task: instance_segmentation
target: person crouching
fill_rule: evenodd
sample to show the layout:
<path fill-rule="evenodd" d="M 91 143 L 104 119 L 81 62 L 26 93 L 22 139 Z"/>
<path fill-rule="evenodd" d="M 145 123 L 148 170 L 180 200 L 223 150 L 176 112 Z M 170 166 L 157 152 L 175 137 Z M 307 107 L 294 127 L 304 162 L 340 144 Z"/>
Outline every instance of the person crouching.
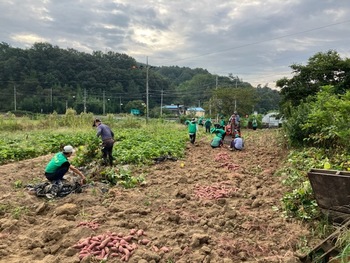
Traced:
<path fill-rule="evenodd" d="M 236 150 L 242 151 L 240 150 L 242 150 L 244 146 L 244 142 L 242 138 L 238 135 L 240 134 L 236 134 L 234 139 L 231 141 L 230 148 L 231 151 L 235 149 Z"/>

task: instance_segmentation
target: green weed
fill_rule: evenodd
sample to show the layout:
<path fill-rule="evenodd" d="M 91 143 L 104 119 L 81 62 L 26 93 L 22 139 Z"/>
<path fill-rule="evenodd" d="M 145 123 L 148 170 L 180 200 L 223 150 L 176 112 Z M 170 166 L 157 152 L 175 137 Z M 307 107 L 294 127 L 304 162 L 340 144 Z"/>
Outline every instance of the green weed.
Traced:
<path fill-rule="evenodd" d="M 29 210 L 28 209 L 27 207 L 23 206 L 16 206 L 18 207 L 13 207 L 11 211 L 11 214 L 14 219 L 20 219 L 23 215 L 27 214 Z"/>
<path fill-rule="evenodd" d="M 16 180 L 14 183 L 14 188 L 17 189 L 24 187 L 23 186 L 23 182 L 20 180 Z"/>

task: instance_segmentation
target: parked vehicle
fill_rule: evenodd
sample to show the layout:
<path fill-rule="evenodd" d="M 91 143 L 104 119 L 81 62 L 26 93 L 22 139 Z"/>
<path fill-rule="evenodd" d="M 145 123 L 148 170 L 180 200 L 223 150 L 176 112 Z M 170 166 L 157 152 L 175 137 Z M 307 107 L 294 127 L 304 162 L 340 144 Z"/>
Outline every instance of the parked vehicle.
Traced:
<path fill-rule="evenodd" d="M 262 127 L 267 128 L 276 128 L 281 127 L 284 120 L 283 119 L 279 114 L 278 112 L 271 112 L 263 116 L 262 121 Z"/>

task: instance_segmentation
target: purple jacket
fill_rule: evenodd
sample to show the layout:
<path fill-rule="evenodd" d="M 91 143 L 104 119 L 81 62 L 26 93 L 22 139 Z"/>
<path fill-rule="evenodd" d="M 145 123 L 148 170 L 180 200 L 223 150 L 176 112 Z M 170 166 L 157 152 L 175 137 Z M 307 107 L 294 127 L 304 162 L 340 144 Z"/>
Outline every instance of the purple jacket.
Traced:
<path fill-rule="evenodd" d="M 112 130 L 106 125 L 101 123 L 97 128 L 97 136 L 101 136 L 102 141 L 110 139 L 112 139 L 114 138 L 114 134 Z"/>

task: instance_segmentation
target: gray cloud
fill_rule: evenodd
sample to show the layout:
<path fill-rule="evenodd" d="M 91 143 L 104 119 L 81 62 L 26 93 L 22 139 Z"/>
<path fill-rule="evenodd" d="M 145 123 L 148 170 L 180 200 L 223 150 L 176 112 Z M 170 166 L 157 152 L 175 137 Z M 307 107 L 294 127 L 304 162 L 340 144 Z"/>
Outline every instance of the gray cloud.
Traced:
<path fill-rule="evenodd" d="M 0 41 L 5 42 L 15 47 L 26 48 L 37 42 L 48 42 L 63 48 L 73 48 L 83 52 L 102 51 L 111 51 L 128 54 L 143 63 L 148 56 L 150 64 L 161 66 L 173 65 L 206 68 L 213 74 L 226 75 L 231 73 L 254 85 L 268 83 L 272 88 L 275 81 L 285 76 L 289 77 L 290 70 L 289 66 L 293 63 L 305 64 L 308 58 L 321 51 L 336 50 L 343 56 L 349 57 L 348 43 L 350 39 L 349 24 L 350 2 L 327 0 L 323 1 L 313 0 L 232 0 L 220 1 L 208 0 L 176 1 L 154 0 L 116 0 L 112 1 L 96 0 L 1 0 L 0 5 L 1 14 L 0 19 Z"/>

